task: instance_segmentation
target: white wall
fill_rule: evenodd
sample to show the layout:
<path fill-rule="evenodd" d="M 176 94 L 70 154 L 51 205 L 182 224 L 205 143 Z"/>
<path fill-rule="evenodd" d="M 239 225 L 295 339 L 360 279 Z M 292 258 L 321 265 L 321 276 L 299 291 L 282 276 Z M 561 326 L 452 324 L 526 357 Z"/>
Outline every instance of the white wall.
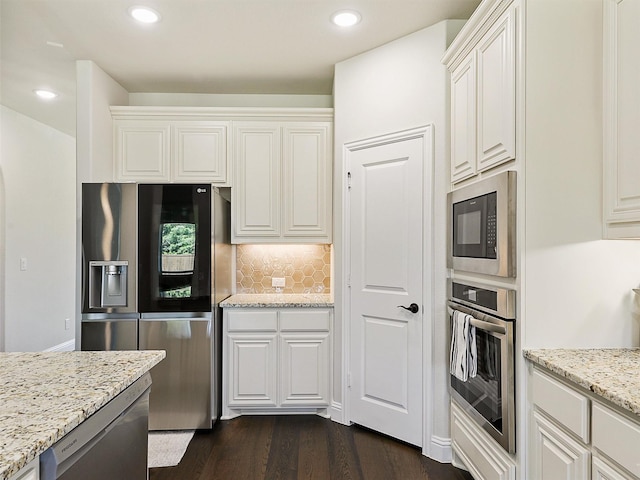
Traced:
<path fill-rule="evenodd" d="M 436 301 L 424 316 L 426 336 L 429 340 L 424 346 L 427 352 L 430 384 L 425 385 L 426 406 L 425 425 L 427 431 L 424 453 L 442 461 L 448 461 L 450 457 L 447 443 L 449 439 L 447 377 L 446 360 L 447 356 L 445 298 L 446 275 L 445 260 L 445 205 L 449 164 L 448 109 L 449 76 L 440 61 L 445 50 L 465 21 L 452 20 L 437 24 L 336 65 L 334 85 L 335 133 L 334 226 L 335 276 L 335 340 L 334 401 L 339 404 L 345 401 L 342 389 L 342 332 L 349 320 L 344 309 L 343 287 L 344 267 L 344 180 L 346 175 L 342 150 L 345 143 L 428 124 L 434 124 L 435 164 L 433 192 L 424 192 L 435 199 L 433 213 L 434 251 L 430 260 L 434 266 L 435 284 L 426 286 L 430 291 L 424 298 L 432 296 Z"/>
<path fill-rule="evenodd" d="M 1 111 L 1 145 L 0 166 L 4 189 L 1 196 L 4 221 L 4 232 L 0 231 L 5 244 L 4 259 L 4 350 L 9 351 L 40 351 L 73 341 L 75 300 L 74 289 L 75 267 L 75 139 L 50 127 L 2 106 Z M 20 258 L 26 258 L 26 270 L 20 270 Z M 65 318 L 70 318 L 70 328 L 65 330 Z"/>
<path fill-rule="evenodd" d="M 129 93 L 129 104 L 139 106 L 171 106 L 194 107 L 288 107 L 329 108 L 333 107 L 333 95 L 298 95 L 276 94 L 205 94 L 183 93 Z"/>
<path fill-rule="evenodd" d="M 640 345 L 640 323 L 632 289 L 640 285 L 640 240 L 622 241 L 602 240 L 602 3 L 598 0 L 567 1 L 538 0 L 527 3 L 526 136 L 525 176 L 526 180 L 524 255 L 525 260 L 523 321 L 524 327 L 523 346 L 528 348 L 585 347 L 634 347 Z"/>
<path fill-rule="evenodd" d="M 77 101 L 76 99 L 77 134 L 78 182 L 113 182 L 113 127 L 111 113 L 109 109 L 110 105 L 128 105 L 128 92 L 93 62 L 87 60 L 76 62 Z"/>

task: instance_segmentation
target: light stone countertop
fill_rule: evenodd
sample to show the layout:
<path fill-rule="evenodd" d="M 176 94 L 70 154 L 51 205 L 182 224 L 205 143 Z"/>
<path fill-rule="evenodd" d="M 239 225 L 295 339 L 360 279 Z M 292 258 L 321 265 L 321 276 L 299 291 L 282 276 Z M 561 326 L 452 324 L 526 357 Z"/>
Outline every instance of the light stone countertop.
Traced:
<path fill-rule="evenodd" d="M 524 350 L 523 355 L 529 360 L 552 371 L 553 372 L 636 415 L 640 416 L 640 347 L 630 349 L 552 349 Z"/>
<path fill-rule="evenodd" d="M 277 308 L 296 307 L 301 308 L 330 307 L 334 306 L 332 294 L 321 294 L 309 293 L 307 294 L 239 294 L 233 295 L 220 303 L 220 307 L 227 308 L 268 307 Z"/>
<path fill-rule="evenodd" d="M 0 480 L 6 480 L 89 417 L 162 360 L 166 355 L 164 351 L 130 351 L 94 352 L 71 352 L 0 353 Z"/>

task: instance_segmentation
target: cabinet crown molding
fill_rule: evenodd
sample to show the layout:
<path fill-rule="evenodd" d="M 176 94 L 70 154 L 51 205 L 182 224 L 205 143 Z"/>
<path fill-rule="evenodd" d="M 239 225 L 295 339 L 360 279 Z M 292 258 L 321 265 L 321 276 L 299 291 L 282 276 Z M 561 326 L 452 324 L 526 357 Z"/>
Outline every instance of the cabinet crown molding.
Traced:
<path fill-rule="evenodd" d="M 442 63 L 452 70 L 462 61 L 473 48 L 478 41 L 491 27 L 499 16 L 513 3 L 519 0 L 483 0 L 457 35 L 447 50 L 442 58 Z"/>
<path fill-rule="evenodd" d="M 263 107 L 259 108 L 249 107 L 185 107 L 163 106 L 110 106 L 111 115 L 115 119 L 149 119 L 154 116 L 164 120 L 249 120 L 254 119 L 263 120 L 268 119 L 281 120 L 293 120 L 297 121 L 306 120 L 314 121 L 321 120 L 333 120 L 334 108 L 300 107 Z"/>

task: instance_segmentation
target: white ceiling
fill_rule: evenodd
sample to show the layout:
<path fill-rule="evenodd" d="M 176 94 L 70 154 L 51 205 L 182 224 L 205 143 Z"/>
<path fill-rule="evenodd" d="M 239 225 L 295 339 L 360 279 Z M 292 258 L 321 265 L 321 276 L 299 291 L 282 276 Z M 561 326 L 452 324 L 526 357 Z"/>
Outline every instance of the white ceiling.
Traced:
<path fill-rule="evenodd" d="M 332 94 L 333 64 L 448 18 L 468 18 L 481 0 L 0 0 L 1 42 L 0 100 L 2 104 L 75 137 L 75 60 L 92 60 L 130 92 L 197 93 L 240 94 L 249 93 L 272 94 Z M 145 4 L 160 12 L 162 19 L 158 24 L 141 26 L 127 16 L 129 6 Z M 362 16 L 362 22 L 350 30 L 341 29 L 328 22 L 331 13 L 346 8 L 358 10 Z M 61 93 L 57 99 L 46 103 L 34 97 L 33 89 L 47 87 Z"/>

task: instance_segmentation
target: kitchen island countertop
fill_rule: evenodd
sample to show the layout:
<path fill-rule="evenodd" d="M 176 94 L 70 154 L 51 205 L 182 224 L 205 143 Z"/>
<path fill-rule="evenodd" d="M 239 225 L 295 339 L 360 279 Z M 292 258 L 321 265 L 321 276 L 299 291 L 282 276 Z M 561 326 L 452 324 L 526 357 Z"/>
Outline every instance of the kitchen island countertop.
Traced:
<path fill-rule="evenodd" d="M 545 368 L 588 390 L 633 414 L 640 416 L 640 348 L 612 349 L 532 349 L 522 351 L 526 359 Z"/>
<path fill-rule="evenodd" d="M 326 307 L 334 307 L 332 295 L 328 294 L 307 293 L 305 294 L 284 294 L 239 294 L 233 295 L 220 303 L 220 307 L 227 308 L 268 307 L 277 308 L 296 307 L 303 308 Z"/>
<path fill-rule="evenodd" d="M 130 351 L 84 352 L 33 352 L 0 353 L 0 480 L 6 480 L 89 417 L 148 371 L 165 357 L 165 351 Z"/>

